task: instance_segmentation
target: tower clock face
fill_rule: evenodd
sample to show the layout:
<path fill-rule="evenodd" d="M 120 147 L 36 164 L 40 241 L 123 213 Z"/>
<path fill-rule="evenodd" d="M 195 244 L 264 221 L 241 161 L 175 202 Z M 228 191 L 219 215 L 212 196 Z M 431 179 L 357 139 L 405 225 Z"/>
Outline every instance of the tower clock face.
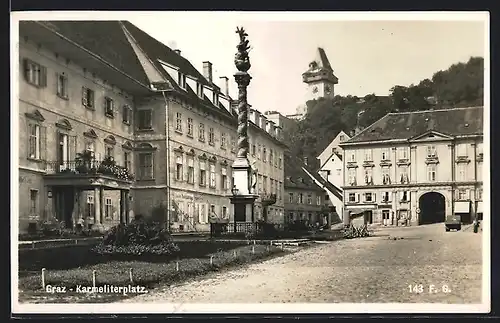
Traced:
<path fill-rule="evenodd" d="M 314 86 L 312 90 L 313 93 L 317 93 L 318 91 L 318 87 L 316 86 Z"/>

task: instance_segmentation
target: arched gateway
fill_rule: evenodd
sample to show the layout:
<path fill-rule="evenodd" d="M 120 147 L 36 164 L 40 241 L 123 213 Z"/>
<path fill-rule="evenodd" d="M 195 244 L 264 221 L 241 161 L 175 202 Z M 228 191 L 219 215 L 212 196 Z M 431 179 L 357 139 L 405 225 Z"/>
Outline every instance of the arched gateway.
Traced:
<path fill-rule="evenodd" d="M 445 197 L 441 193 L 435 192 L 429 192 L 422 195 L 419 200 L 419 207 L 420 211 L 419 216 L 419 225 L 436 223 L 445 222 L 445 208 L 446 210 Z"/>

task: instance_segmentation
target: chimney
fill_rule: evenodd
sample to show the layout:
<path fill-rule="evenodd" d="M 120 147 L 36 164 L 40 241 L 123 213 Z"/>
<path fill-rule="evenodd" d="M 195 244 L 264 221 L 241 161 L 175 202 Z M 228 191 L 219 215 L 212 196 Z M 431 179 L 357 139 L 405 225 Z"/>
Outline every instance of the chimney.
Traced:
<path fill-rule="evenodd" d="M 220 87 L 222 92 L 225 96 L 229 97 L 229 85 L 228 81 L 229 81 L 228 77 L 224 76 L 223 76 L 219 78 L 220 80 Z"/>
<path fill-rule="evenodd" d="M 181 55 L 181 50 L 179 49 L 174 49 L 174 52 L 178 54 L 179 55 Z"/>
<path fill-rule="evenodd" d="M 206 62 L 203 62 L 203 76 L 211 83 L 213 83 L 212 74 L 212 63 L 208 61 L 204 61 Z"/>
<path fill-rule="evenodd" d="M 304 163 L 307 167 L 308 165 L 308 157 L 304 157 L 303 160 L 304 158 Z"/>

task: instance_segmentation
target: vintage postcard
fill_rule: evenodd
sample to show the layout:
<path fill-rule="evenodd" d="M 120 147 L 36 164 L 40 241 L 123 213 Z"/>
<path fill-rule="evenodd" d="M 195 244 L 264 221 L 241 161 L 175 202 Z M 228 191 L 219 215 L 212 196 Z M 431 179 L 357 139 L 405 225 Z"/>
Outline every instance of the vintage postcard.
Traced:
<path fill-rule="evenodd" d="M 11 14 L 12 154 L 12 313 L 485 313 L 490 311 L 490 150 L 489 13 L 483 12 L 68 12 L 16 12 Z"/>

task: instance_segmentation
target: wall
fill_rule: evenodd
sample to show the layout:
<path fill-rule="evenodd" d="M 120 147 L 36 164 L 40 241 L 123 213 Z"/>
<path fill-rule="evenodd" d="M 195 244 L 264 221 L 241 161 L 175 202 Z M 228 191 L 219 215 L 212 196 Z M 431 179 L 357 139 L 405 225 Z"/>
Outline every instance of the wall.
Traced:
<path fill-rule="evenodd" d="M 285 217 L 287 222 L 291 221 L 292 213 L 293 215 L 293 220 L 299 220 L 302 213 L 306 220 L 311 213 L 312 217 L 312 221 L 316 221 L 317 217 L 316 216 L 321 213 L 322 208 L 324 204 L 324 191 L 310 190 L 287 187 L 286 190 L 286 194 L 284 206 L 285 210 Z M 299 203 L 299 194 L 303 194 L 303 203 Z M 311 197 L 311 204 L 308 204 L 308 195 L 312 196 Z M 292 197 L 292 201 L 290 201 L 290 193 Z M 319 196 L 319 205 L 317 200 Z"/>

